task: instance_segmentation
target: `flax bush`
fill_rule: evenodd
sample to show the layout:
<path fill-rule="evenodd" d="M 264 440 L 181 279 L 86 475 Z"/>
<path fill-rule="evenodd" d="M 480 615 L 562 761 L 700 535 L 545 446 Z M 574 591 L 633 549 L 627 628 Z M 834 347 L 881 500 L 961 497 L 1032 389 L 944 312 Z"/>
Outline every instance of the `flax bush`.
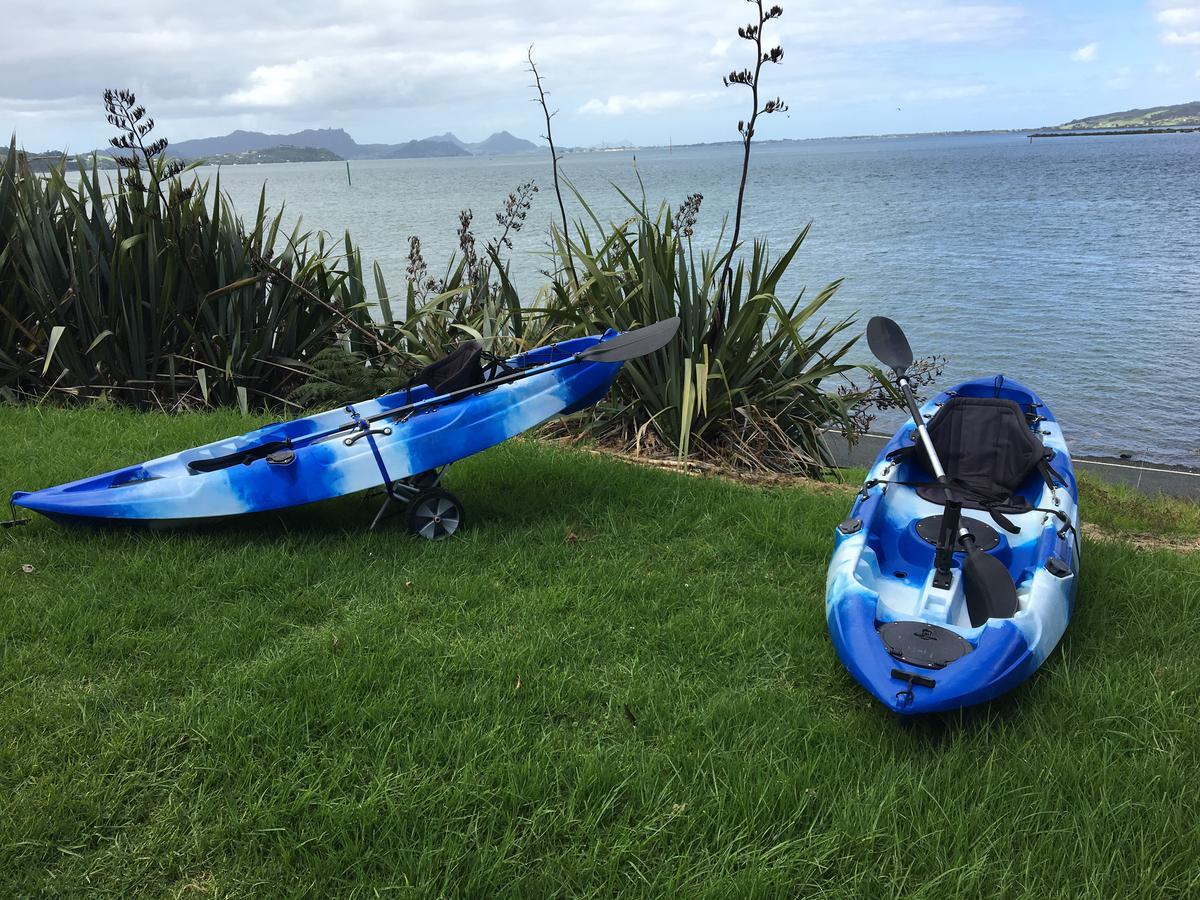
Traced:
<path fill-rule="evenodd" d="M 283 210 L 269 214 L 264 190 L 253 218 L 244 222 L 221 192 L 219 185 L 173 175 L 161 158 L 144 164 L 141 179 L 113 178 L 81 165 L 74 183 L 63 166 L 42 175 L 31 173 L 13 140 L 0 168 L 0 388 L 9 398 L 43 396 L 86 398 L 104 395 L 139 407 L 202 404 L 261 406 L 281 402 L 309 358 L 336 339 L 352 350 L 375 350 L 365 335 L 346 326 L 353 321 L 373 329 L 360 277 L 361 263 L 349 243 L 339 256 L 325 236 L 283 229 Z M 254 265 L 254 259 L 267 259 L 289 278 L 270 281 Z"/>
<path fill-rule="evenodd" d="M 675 213 L 664 205 L 655 216 L 630 201 L 634 214 L 622 223 L 577 222 L 569 250 L 580 275 L 578 290 L 569 293 L 563 280 L 558 293 L 562 306 L 574 306 L 580 319 L 624 329 L 678 315 L 682 324 L 674 340 L 658 352 L 626 364 L 612 403 L 600 408 L 589 430 L 636 447 L 657 443 L 685 456 L 713 457 L 748 468 L 796 471 L 818 468 L 831 462 L 822 434 L 826 428 L 854 429 L 851 413 L 863 394 L 849 387 L 844 375 L 853 368 L 844 357 L 857 338 L 851 317 L 822 318 L 822 311 L 842 282 L 833 281 L 808 300 L 803 290 L 788 302 L 779 298 L 780 284 L 808 234 L 808 227 L 792 239 L 781 253 L 773 255 L 765 241 L 754 241 L 747 258 L 733 260 L 732 277 L 722 302 L 721 272 L 735 250 L 719 237 L 710 249 L 696 248 L 691 234 L 700 199 L 694 196 Z M 717 333 L 710 327 L 723 301 L 725 326 Z M 556 245 L 564 266 L 568 242 L 556 232 Z"/>

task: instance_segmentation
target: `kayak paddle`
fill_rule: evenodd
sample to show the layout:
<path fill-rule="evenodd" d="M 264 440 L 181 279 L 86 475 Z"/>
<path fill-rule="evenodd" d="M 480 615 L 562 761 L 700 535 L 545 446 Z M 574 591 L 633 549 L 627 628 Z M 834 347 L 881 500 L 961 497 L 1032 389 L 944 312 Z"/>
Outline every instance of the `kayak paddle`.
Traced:
<path fill-rule="evenodd" d="M 667 344 L 677 331 L 680 323 L 679 317 L 672 317 L 617 335 L 563 359 L 496 377 L 479 384 L 416 401 L 370 417 L 362 417 L 352 412 L 352 421 L 333 429 L 290 440 L 271 441 L 217 458 L 194 460 L 188 463 L 188 468 L 197 473 L 211 472 L 239 464 L 250 464 L 274 452 L 286 449 L 292 450 L 354 432 L 344 440 L 352 444 L 360 438 L 376 433 L 391 434 L 390 427 L 371 429 L 373 423 L 448 403 L 507 384 L 582 362 L 614 363 L 622 362 L 654 352 Z"/>
<path fill-rule="evenodd" d="M 417 409 L 439 405 L 529 377 L 583 362 L 616 363 L 647 355 L 665 346 L 678 330 L 680 319 L 676 316 L 620 334 L 606 341 L 602 341 L 567 358 L 540 366 L 515 372 L 485 381 L 481 384 L 434 396 L 361 420 L 368 423 L 390 418 Z M 333 433 L 362 427 L 357 423 L 349 423 Z"/>
<path fill-rule="evenodd" d="M 980 549 L 970 531 L 959 523 L 957 540 L 967 549 L 962 568 L 963 584 L 968 614 L 973 628 L 984 624 L 989 617 L 1010 618 L 1016 613 L 1018 604 L 1016 589 L 1007 569 L 1001 561 Z M 946 518 L 958 522 L 957 513 L 962 505 L 956 498 L 926 428 L 913 392 L 905 373 L 913 362 L 913 353 L 906 337 L 898 324 L 889 318 L 876 316 L 869 320 L 866 333 L 869 347 L 878 359 L 893 370 L 937 481 L 945 491 L 947 514 Z"/>

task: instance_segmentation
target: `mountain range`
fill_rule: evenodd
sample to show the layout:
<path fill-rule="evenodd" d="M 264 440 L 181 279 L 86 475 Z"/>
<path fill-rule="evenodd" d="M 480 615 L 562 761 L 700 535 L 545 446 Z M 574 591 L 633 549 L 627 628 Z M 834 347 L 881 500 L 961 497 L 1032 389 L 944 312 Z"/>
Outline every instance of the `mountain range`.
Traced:
<path fill-rule="evenodd" d="M 1120 128 L 1163 128 L 1200 126 L 1200 100 L 1187 103 L 1141 109 L 1135 109 L 1099 115 L 1073 120 L 1055 127 L 1061 130 Z"/>
<path fill-rule="evenodd" d="M 450 132 L 428 138 L 393 144 L 359 144 L 344 129 L 309 129 L 290 134 L 276 134 L 239 130 L 223 136 L 173 142 L 170 146 L 171 155 L 191 160 L 216 156 L 266 150 L 283 146 L 326 150 L 346 159 L 372 159 L 507 155 L 535 152 L 540 149 L 535 143 L 516 137 L 507 131 L 496 132 L 481 142 L 467 143 Z"/>

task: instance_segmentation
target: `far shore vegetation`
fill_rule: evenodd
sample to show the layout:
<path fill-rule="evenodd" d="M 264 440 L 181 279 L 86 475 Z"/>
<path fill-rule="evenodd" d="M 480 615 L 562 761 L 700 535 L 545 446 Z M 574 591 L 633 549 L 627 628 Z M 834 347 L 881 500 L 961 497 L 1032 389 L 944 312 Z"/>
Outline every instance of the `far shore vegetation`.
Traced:
<path fill-rule="evenodd" d="M 205 165 L 236 165 L 278 163 L 313 162 L 344 161 L 343 157 L 327 149 L 281 145 L 260 150 L 251 150 L 233 153 L 217 154 L 205 157 L 196 161 Z"/>
<path fill-rule="evenodd" d="M 1182 134 L 1200 132 L 1200 127 L 1176 127 L 1172 128 L 1149 128 L 1129 129 L 1121 128 L 1105 130 L 1078 130 L 1044 131 L 1032 133 L 1030 138 L 1119 136 L 1140 135 Z"/>
<path fill-rule="evenodd" d="M 1186 103 L 1140 109 L 1134 109 L 1092 116 L 1073 120 L 1058 126 L 1053 130 L 1145 129 L 1172 129 L 1188 127 L 1200 127 L 1200 100 Z"/>

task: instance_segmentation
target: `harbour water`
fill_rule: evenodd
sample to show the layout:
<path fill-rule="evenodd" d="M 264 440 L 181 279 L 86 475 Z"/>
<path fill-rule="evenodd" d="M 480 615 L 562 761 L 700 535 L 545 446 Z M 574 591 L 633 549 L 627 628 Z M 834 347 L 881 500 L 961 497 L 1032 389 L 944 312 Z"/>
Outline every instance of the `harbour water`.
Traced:
<path fill-rule="evenodd" d="M 944 383 L 1000 372 L 1034 387 L 1057 414 L 1075 451 L 1200 467 L 1200 435 L 1194 410 L 1200 379 L 1200 213 L 1196 188 L 1200 167 L 1200 133 L 1030 141 L 1021 134 L 818 140 L 755 147 L 743 233 L 782 246 L 809 221 L 814 226 L 784 288 L 816 290 L 837 277 L 846 279 L 828 314 L 891 315 L 907 329 L 917 354 L 947 356 Z M 473 209 L 481 242 L 494 233 L 494 214 L 509 191 L 531 177 L 541 190 L 512 254 L 513 275 L 524 296 L 531 297 L 543 280 L 546 224 L 555 212 L 548 156 L 352 162 L 349 185 L 344 162 L 224 167 L 220 184 L 248 216 L 265 181 L 269 206 L 285 203 L 287 217 L 339 237 L 347 228 L 366 257 L 380 262 L 393 295 L 402 292 L 409 234 L 419 234 L 432 272 L 439 275 L 454 246 L 459 209 Z M 724 145 L 629 152 L 569 154 L 561 167 L 601 219 L 624 218 L 629 210 L 614 184 L 656 208 L 663 200 L 675 206 L 693 191 L 705 195 L 695 241 L 710 245 L 735 201 L 739 148 Z"/>

